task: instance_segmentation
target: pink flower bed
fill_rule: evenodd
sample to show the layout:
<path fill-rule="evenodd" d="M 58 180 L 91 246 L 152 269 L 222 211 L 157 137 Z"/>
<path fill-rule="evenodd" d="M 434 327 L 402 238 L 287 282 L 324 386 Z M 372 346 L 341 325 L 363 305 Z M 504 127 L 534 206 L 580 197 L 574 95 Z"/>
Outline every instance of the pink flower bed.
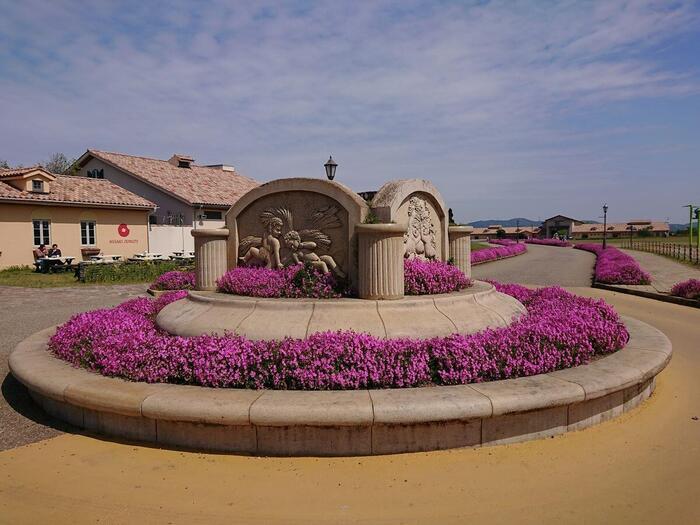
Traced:
<path fill-rule="evenodd" d="M 332 274 L 325 274 L 318 270 L 300 265 L 295 265 L 278 270 L 255 267 L 237 267 L 224 274 L 217 282 L 218 291 L 238 295 L 268 298 L 278 298 L 282 297 L 293 298 L 307 297 L 312 298 L 337 298 L 343 295 L 338 283 Z"/>
<path fill-rule="evenodd" d="M 691 279 L 678 283 L 673 286 L 671 290 L 671 295 L 672 295 L 689 299 L 700 299 L 700 280 L 696 279 Z"/>
<path fill-rule="evenodd" d="M 522 254 L 526 252 L 527 248 L 525 244 L 521 243 L 506 246 L 502 246 L 495 248 L 488 248 L 471 252 L 471 264 L 478 264 L 491 261 Z"/>
<path fill-rule="evenodd" d="M 536 239 L 532 238 L 534 239 L 529 239 L 524 242 L 531 244 L 551 246 L 562 247 L 569 247 L 573 245 L 566 241 L 561 240 L 557 239 Z"/>
<path fill-rule="evenodd" d="M 404 260 L 404 282 L 405 294 L 410 295 L 439 294 L 454 292 L 465 288 L 471 285 L 470 281 L 459 268 L 453 265 L 439 261 L 430 261 L 418 259 L 412 259 L 410 260 Z"/>
<path fill-rule="evenodd" d="M 349 295 L 349 290 L 344 290 L 332 274 L 326 274 L 314 269 L 297 265 L 278 270 L 263 268 L 251 268 L 239 267 L 229 271 L 218 280 L 217 287 L 220 292 L 246 296 L 273 298 L 337 298 Z M 468 287 L 471 283 L 457 267 L 444 262 L 415 259 L 404 261 L 404 271 L 405 293 L 409 295 L 439 294 L 452 292 Z"/>
<path fill-rule="evenodd" d="M 195 273 L 190 271 L 178 271 L 176 270 L 163 273 L 148 287 L 153 290 L 186 290 L 193 289 L 195 285 Z"/>
<path fill-rule="evenodd" d="M 517 242 L 513 240 L 509 239 L 492 239 L 488 241 L 491 244 L 499 245 L 504 246 L 511 246 L 517 244 Z"/>
<path fill-rule="evenodd" d="M 595 253 L 597 257 L 595 268 L 595 280 L 602 283 L 613 284 L 623 284 L 632 285 L 649 284 L 651 281 L 651 276 L 641 268 L 635 259 L 616 248 L 609 246 L 604 250 L 600 244 L 587 243 L 589 244 L 576 244 L 573 248 L 583 250 Z"/>
<path fill-rule="evenodd" d="M 137 381 L 201 385 L 210 387 L 323 390 L 330 389 L 389 388 L 472 383 L 539 374 L 587 363 L 595 356 L 614 352 L 626 344 L 629 336 L 614 310 L 602 301 L 578 297 L 556 287 L 532 291 L 516 285 L 496 285 L 498 289 L 518 297 L 527 308 L 527 313 L 506 327 L 486 330 L 475 334 L 426 339 L 385 339 L 347 331 L 317 333 L 306 339 L 287 339 L 280 341 L 252 341 L 236 335 L 187 337 L 172 336 L 159 329 L 154 321 L 156 313 L 168 303 L 183 297 L 186 292 L 167 293 L 155 301 L 144 298 L 133 299 L 113 308 L 77 314 L 59 328 L 49 342 L 50 352 L 70 363 L 106 375 Z"/>

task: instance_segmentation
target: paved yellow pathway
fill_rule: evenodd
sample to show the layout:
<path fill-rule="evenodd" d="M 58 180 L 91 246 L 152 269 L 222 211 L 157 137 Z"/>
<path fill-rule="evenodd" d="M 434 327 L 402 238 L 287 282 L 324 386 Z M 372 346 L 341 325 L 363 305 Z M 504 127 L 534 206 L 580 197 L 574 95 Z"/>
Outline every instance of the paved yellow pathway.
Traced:
<path fill-rule="evenodd" d="M 700 523 L 700 421 L 691 418 L 700 414 L 700 310 L 600 290 L 576 289 L 576 293 L 604 297 L 621 311 L 656 325 L 672 339 L 675 355 L 669 368 L 660 376 L 656 394 L 637 409 L 615 420 L 589 429 L 546 440 L 507 446 L 391 456 L 354 458 L 262 458 L 192 453 L 110 442 L 79 435 L 65 435 L 0 453 L 0 523 L 123 523 L 541 523 Z"/>

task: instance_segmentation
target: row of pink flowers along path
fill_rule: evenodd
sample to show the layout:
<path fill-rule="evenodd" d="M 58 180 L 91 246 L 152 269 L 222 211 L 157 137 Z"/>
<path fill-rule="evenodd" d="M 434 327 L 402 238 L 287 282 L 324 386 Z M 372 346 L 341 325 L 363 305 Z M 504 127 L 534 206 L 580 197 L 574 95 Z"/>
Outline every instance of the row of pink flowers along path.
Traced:
<path fill-rule="evenodd" d="M 602 301 L 577 297 L 555 286 L 534 291 L 515 285 L 496 284 L 497 288 L 518 298 L 527 307 L 527 313 L 507 327 L 486 330 L 475 334 L 426 339 L 385 339 L 348 331 L 319 333 L 304 339 L 287 339 L 279 341 L 252 341 L 236 335 L 185 337 L 171 336 L 158 328 L 154 321 L 157 312 L 168 303 L 184 296 L 184 291 L 165 294 L 155 301 L 144 298 L 133 299 L 117 307 L 78 314 L 59 328 L 49 342 L 50 351 L 68 362 L 103 374 L 138 381 L 201 385 L 211 387 L 312 390 L 413 387 L 431 384 L 445 385 L 489 381 L 544 373 L 587 363 L 595 356 L 614 352 L 626 344 L 628 335 L 614 310 Z"/>
<path fill-rule="evenodd" d="M 503 246 L 510 246 L 516 244 L 517 244 L 517 242 L 511 239 L 503 238 L 505 239 L 490 239 L 488 242 L 491 244 Z"/>
<path fill-rule="evenodd" d="M 562 247 L 569 247 L 573 245 L 567 241 L 556 239 L 539 239 L 533 238 L 525 241 L 526 243 L 531 244 L 551 246 Z"/>
<path fill-rule="evenodd" d="M 483 249 L 471 252 L 471 264 L 479 264 L 496 260 L 521 254 L 526 252 L 527 248 L 525 244 L 519 243 L 521 244 L 514 244 L 492 248 Z"/>
<path fill-rule="evenodd" d="M 576 244 L 573 248 L 595 253 L 597 257 L 594 271 L 595 281 L 608 284 L 619 284 L 634 285 L 649 284 L 651 281 L 651 276 L 641 268 L 635 259 L 616 248 L 609 246 L 605 249 L 599 244 L 588 243 L 586 244 Z"/>
<path fill-rule="evenodd" d="M 696 299 L 700 300 L 700 280 L 696 279 L 690 279 L 685 281 L 678 283 L 673 286 L 671 290 L 671 295 L 682 297 L 688 299 Z"/>

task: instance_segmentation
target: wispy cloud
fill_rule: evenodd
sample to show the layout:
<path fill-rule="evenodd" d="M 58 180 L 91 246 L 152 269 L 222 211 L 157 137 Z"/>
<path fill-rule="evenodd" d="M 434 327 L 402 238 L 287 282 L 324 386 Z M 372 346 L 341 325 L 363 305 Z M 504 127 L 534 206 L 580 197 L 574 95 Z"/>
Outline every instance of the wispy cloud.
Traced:
<path fill-rule="evenodd" d="M 668 49 L 694 38 L 700 15 L 694 2 L 641 1 L 588 3 L 438 2 L 186 2 L 16 2 L 5 8 L 0 23 L 0 156 L 14 162 L 31 162 L 57 149 L 76 156 L 89 147 L 166 157 L 174 151 L 187 151 L 203 162 L 229 162 L 260 180 L 292 175 L 317 176 L 329 151 L 341 161 L 339 176 L 358 190 L 376 187 L 389 177 L 427 177 L 436 181 L 461 219 L 501 215 L 544 215 L 559 211 L 586 216 L 598 204 L 600 187 L 616 198 L 619 214 L 666 216 L 680 194 L 648 196 L 650 180 L 629 189 L 648 141 L 655 141 L 655 152 L 684 140 L 668 136 L 673 124 L 648 113 L 649 105 L 695 100 L 692 111 L 698 112 L 699 64 L 689 57 L 668 60 Z M 669 188 L 680 187 L 698 156 L 687 153 L 686 164 L 670 163 L 675 170 Z M 662 168 L 658 154 L 647 170 Z"/>

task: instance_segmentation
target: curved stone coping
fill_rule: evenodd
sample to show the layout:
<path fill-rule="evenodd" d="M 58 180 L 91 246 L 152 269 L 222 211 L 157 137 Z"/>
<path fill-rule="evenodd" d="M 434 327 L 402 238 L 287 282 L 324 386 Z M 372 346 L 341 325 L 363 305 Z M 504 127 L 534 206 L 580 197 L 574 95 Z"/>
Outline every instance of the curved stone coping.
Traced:
<path fill-rule="evenodd" d="M 433 450 L 524 441 L 581 429 L 612 418 L 638 405 L 654 391 L 656 375 L 670 362 L 672 351 L 669 339 L 655 328 L 632 318 L 623 318 L 631 336 L 628 345 L 620 351 L 583 366 L 535 376 L 479 384 L 398 389 L 342 391 L 262 391 L 129 382 L 76 368 L 46 352 L 47 341 L 55 328 L 36 333 L 19 344 L 9 356 L 10 372 L 29 389 L 33 398 L 51 415 L 90 431 L 116 437 L 187 448 L 267 455 L 364 455 Z"/>
<path fill-rule="evenodd" d="M 218 237 L 227 238 L 229 235 L 229 230 L 226 228 L 215 228 L 217 229 L 209 228 L 201 228 L 197 229 L 192 229 L 190 234 L 194 237 Z"/>
<path fill-rule="evenodd" d="M 460 333 L 474 333 L 489 327 L 507 326 L 515 318 L 526 311 L 524 306 L 511 296 L 497 292 L 491 284 L 476 280 L 473 286 L 459 292 L 438 295 L 408 296 L 401 299 L 388 301 L 350 298 L 332 299 L 279 299 L 247 297 L 213 292 L 190 291 L 186 298 L 172 303 L 163 308 L 156 319 L 158 325 L 171 334 L 182 336 L 233 333 L 255 340 L 275 340 L 287 337 L 305 338 L 314 333 L 341 330 L 353 330 L 384 338 L 397 338 L 401 337 L 424 338 Z"/>
<path fill-rule="evenodd" d="M 356 231 L 360 233 L 369 234 L 396 235 L 400 235 L 405 234 L 407 230 L 407 226 L 405 225 L 390 223 L 371 223 L 367 224 L 363 223 L 356 226 Z"/>

